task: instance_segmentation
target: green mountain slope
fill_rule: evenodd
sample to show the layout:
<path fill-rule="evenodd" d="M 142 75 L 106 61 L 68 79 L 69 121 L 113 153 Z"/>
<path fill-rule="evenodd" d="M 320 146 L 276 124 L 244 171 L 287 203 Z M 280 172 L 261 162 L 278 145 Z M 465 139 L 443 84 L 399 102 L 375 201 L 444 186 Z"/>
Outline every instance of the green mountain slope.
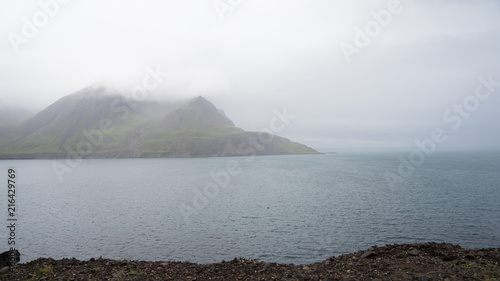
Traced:
<path fill-rule="evenodd" d="M 0 159 L 63 158 L 67 157 L 90 158 L 171 157 L 199 157 L 316 153 L 318 152 L 308 147 L 277 136 L 245 131 L 234 126 L 233 122 L 212 104 L 201 96 L 182 104 L 171 103 L 137 102 L 126 98 L 118 92 L 113 92 L 101 87 L 89 87 L 70 95 L 62 98 L 27 121 L 0 132 Z"/>

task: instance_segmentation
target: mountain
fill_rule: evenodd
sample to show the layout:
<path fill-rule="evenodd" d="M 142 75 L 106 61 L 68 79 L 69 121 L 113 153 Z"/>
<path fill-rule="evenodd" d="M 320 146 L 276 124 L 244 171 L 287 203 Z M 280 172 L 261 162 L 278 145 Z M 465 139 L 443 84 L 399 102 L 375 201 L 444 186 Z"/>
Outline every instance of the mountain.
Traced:
<path fill-rule="evenodd" d="M 172 157 L 200 157 L 289 154 L 317 153 L 315 150 L 281 137 L 264 133 L 247 132 L 238 127 L 208 100 L 200 96 L 184 103 L 176 102 L 139 102 L 126 97 L 121 93 L 98 86 L 91 86 L 60 99 L 28 120 L 0 131 L 0 159 L 64 158 L 68 157 L 91 158 Z"/>

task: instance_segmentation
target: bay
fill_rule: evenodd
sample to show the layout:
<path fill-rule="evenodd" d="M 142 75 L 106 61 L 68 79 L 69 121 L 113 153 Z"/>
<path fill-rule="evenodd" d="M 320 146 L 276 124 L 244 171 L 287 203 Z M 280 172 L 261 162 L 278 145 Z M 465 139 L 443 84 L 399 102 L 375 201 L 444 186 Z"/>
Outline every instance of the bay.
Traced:
<path fill-rule="evenodd" d="M 374 245 L 431 241 L 457 243 L 466 248 L 500 247 L 500 152 L 439 152 L 430 156 L 410 175 L 393 185 L 388 183 L 386 174 L 398 174 L 399 156 L 408 157 L 407 153 L 354 153 L 222 158 L 167 159 L 85 159 L 59 180 L 53 168 L 54 163 L 65 164 L 65 160 L 0 160 L 0 180 L 5 183 L 4 199 L 0 198 L 0 207 L 7 211 L 7 169 L 12 166 L 17 172 L 16 205 L 16 247 L 22 254 L 21 263 L 41 257 L 90 259 L 101 256 L 105 258 L 156 261 L 186 261 L 209 263 L 241 257 L 270 262 L 304 264 L 321 261 L 328 257 L 362 250 Z M 8 249 L 8 230 L 5 226 L 0 233 L 4 239 L 1 249 Z"/>

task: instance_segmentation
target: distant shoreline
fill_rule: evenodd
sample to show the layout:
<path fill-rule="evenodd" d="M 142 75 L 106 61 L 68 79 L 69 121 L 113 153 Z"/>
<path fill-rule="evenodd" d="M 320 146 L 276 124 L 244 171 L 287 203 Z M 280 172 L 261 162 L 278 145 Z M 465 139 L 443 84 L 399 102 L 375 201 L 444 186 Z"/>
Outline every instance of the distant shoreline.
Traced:
<path fill-rule="evenodd" d="M 304 265 L 268 263 L 255 260 L 238 258 L 211 264 L 199 264 L 188 262 L 161 262 L 96 259 L 85 261 L 74 259 L 55 260 L 50 258 L 41 258 L 1 271 L 2 280 L 53 280 L 57 279 L 70 280 L 205 280 L 363 280 L 410 280 L 454 280 L 459 279 L 500 280 L 500 248 L 474 249 L 464 249 L 457 245 L 428 242 L 411 244 L 397 244 L 380 247 L 374 246 L 366 250 L 327 259 L 322 262 Z"/>
<path fill-rule="evenodd" d="M 148 155 L 133 157 L 128 156 L 126 157 L 116 157 L 112 156 L 108 157 L 90 156 L 76 158 L 81 160 L 88 159 L 186 159 L 209 158 L 217 158 L 240 157 L 250 157 L 273 156 L 287 156 L 310 155 L 316 155 L 333 154 L 337 152 L 329 152 L 327 153 L 317 152 L 315 153 L 306 153 L 284 154 L 275 154 L 249 155 L 224 155 L 220 156 L 216 155 L 212 156 L 208 155 L 209 156 L 156 156 Z M 0 160 L 64 160 L 68 159 L 64 156 L 59 155 L 55 155 L 52 157 L 39 157 L 28 155 L 19 157 L 19 155 L 0 155 Z"/>

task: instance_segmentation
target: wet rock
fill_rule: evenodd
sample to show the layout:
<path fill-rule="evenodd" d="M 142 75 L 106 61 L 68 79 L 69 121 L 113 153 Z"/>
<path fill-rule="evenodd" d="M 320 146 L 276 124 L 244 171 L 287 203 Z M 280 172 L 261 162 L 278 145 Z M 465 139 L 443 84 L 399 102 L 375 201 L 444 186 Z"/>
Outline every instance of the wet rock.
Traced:
<path fill-rule="evenodd" d="M 368 251 L 364 252 L 361 256 L 361 258 L 373 258 L 379 255 L 375 252 L 371 251 Z"/>
<path fill-rule="evenodd" d="M 7 251 L 0 254 L 0 268 L 2 268 L 5 266 L 12 266 L 16 264 L 20 261 L 20 257 L 21 255 L 18 250 L 9 250 L 11 251 Z"/>

